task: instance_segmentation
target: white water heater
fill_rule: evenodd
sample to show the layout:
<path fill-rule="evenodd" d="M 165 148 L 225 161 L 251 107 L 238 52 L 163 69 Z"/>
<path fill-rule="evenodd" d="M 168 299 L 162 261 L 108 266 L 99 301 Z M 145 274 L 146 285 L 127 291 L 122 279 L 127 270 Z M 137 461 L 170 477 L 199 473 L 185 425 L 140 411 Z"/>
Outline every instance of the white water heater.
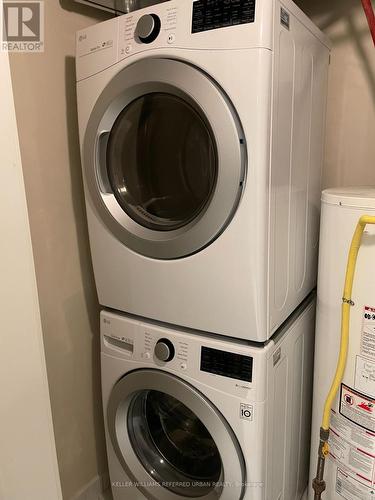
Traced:
<path fill-rule="evenodd" d="M 325 500 L 366 500 L 375 499 L 375 226 L 368 225 L 365 231 L 359 252 L 352 296 L 354 304 L 351 309 L 350 339 L 347 366 L 341 386 L 331 411 L 330 454 L 326 461 L 325 478 L 328 487 L 321 497 Z M 331 189 L 323 192 L 320 245 L 315 360 L 313 412 L 309 493 L 308 500 L 313 500 L 314 496 L 311 483 L 316 474 L 318 442 L 324 403 L 335 372 L 340 343 L 342 295 L 349 248 L 358 219 L 363 215 L 375 215 L 375 189 L 365 188 L 349 188 L 345 189 Z"/>

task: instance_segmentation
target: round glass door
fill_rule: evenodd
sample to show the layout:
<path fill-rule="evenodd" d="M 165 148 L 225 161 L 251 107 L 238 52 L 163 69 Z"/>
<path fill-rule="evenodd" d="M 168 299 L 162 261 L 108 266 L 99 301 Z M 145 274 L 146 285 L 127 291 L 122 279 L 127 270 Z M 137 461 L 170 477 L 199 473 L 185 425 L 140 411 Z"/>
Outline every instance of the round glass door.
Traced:
<path fill-rule="evenodd" d="M 174 230 L 186 225 L 197 217 L 207 205 L 214 190 L 217 178 L 217 158 L 215 142 L 208 125 L 200 114 L 182 98 L 165 93 L 152 93 L 135 99 L 118 116 L 109 135 L 107 150 L 107 165 L 109 181 L 118 203 L 131 218 L 146 228 L 157 230 Z"/>
<path fill-rule="evenodd" d="M 163 58 L 146 58 L 126 67 L 114 76 L 99 96 L 88 120 L 83 145 L 83 159 L 85 179 L 90 205 L 109 231 L 128 248 L 144 256 L 159 259 L 175 259 L 192 255 L 212 243 L 225 229 L 230 222 L 239 204 L 245 181 L 247 154 L 245 137 L 237 114 L 226 94 L 209 76 L 197 68 L 180 61 Z"/>
<path fill-rule="evenodd" d="M 222 462 L 219 451 L 213 438 L 201 420 L 181 402 L 173 397 L 158 391 L 142 391 L 133 398 L 128 412 L 128 425 L 130 440 L 139 459 L 146 470 L 156 481 L 177 495 L 195 498 L 205 496 L 215 489 L 222 476 Z"/>
<path fill-rule="evenodd" d="M 177 376 L 156 369 L 141 369 L 130 372 L 116 383 L 110 394 L 107 407 L 107 427 L 114 453 L 124 472 L 124 476 L 111 479 L 121 481 L 130 481 L 139 488 L 148 500 L 180 500 L 189 498 L 203 500 L 242 500 L 246 478 L 246 469 L 240 445 L 231 427 L 217 408 L 199 390 Z"/>

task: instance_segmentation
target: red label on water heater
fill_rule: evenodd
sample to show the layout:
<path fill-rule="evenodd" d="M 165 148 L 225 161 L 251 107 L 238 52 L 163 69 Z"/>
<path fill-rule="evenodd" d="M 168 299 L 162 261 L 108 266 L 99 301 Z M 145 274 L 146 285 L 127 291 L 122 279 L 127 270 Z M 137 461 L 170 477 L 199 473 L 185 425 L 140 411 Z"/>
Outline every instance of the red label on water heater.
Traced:
<path fill-rule="evenodd" d="M 363 316 L 361 338 L 361 353 L 364 357 L 375 359 L 375 308 L 370 306 L 364 306 L 363 312 Z"/>
<path fill-rule="evenodd" d="M 372 398 L 341 383 L 340 406 L 340 414 L 352 422 L 365 429 L 371 432 L 375 432 L 375 399 Z"/>

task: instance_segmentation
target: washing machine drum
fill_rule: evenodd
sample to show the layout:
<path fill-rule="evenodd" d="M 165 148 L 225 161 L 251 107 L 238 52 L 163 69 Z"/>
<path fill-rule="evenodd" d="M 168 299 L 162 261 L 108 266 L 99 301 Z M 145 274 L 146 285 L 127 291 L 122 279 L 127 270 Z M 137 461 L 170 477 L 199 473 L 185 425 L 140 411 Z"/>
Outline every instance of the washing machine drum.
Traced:
<path fill-rule="evenodd" d="M 110 396 L 107 414 L 108 429 L 112 444 L 118 459 L 132 481 L 143 493 L 148 498 L 166 500 L 193 498 L 204 500 L 240 500 L 243 495 L 245 480 L 244 459 L 238 442 L 231 428 L 217 408 L 208 401 L 201 393 L 178 377 L 155 370 L 138 370 L 127 375 L 116 384 Z"/>
<path fill-rule="evenodd" d="M 175 60 L 154 58 L 142 60 L 126 68 L 114 77 L 99 98 L 90 117 L 84 141 L 84 169 L 88 192 L 96 213 L 113 234 L 129 248 L 146 256 L 162 259 L 175 259 L 197 252 L 212 242 L 227 226 L 236 209 L 244 183 L 246 153 L 244 136 L 235 110 L 222 90 L 204 73 L 191 65 Z"/>

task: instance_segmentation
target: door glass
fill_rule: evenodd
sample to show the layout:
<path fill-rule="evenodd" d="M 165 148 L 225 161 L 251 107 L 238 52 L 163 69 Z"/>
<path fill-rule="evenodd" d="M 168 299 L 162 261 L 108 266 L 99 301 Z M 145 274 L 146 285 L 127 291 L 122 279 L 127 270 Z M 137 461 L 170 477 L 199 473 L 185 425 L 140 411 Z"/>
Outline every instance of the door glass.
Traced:
<path fill-rule="evenodd" d="M 179 97 L 164 93 L 151 93 L 137 99 L 128 105 L 120 114 L 114 124 L 109 137 L 107 149 L 107 165 L 109 180 L 114 194 L 122 209 L 134 220 L 145 227 L 156 230 L 174 230 L 187 224 L 201 214 L 209 201 L 216 183 L 217 173 L 217 159 L 216 146 L 211 132 L 205 120 L 194 107 Z"/>
<path fill-rule="evenodd" d="M 222 461 L 217 447 L 213 438 L 198 417 L 189 409 L 179 401 L 164 393 L 156 391 L 142 391 L 133 398 L 128 414 L 128 432 L 134 450 L 145 469 L 157 482 L 177 495 L 195 498 L 206 495 L 215 489 L 218 481 L 222 480 Z"/>

